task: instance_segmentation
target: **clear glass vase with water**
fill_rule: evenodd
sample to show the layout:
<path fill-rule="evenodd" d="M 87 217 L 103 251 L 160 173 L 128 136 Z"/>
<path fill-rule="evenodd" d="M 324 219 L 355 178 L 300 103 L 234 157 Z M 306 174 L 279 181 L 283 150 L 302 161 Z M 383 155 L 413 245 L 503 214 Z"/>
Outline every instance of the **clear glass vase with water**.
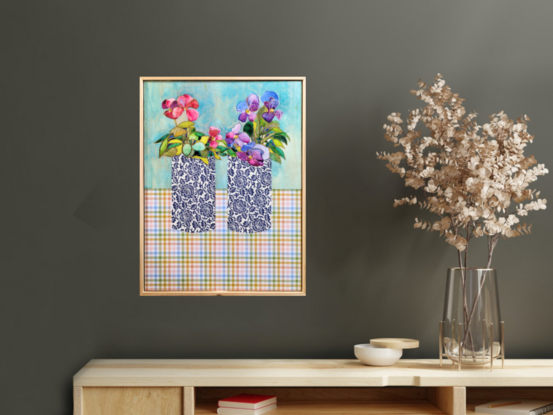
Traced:
<path fill-rule="evenodd" d="M 484 365 L 489 363 L 493 364 L 493 359 L 504 356 L 503 347 L 503 324 L 501 319 L 499 302 L 497 278 L 495 269 L 469 268 L 449 268 L 447 278 L 443 320 L 440 326 L 440 354 L 444 353 L 451 361 L 465 365 Z"/>

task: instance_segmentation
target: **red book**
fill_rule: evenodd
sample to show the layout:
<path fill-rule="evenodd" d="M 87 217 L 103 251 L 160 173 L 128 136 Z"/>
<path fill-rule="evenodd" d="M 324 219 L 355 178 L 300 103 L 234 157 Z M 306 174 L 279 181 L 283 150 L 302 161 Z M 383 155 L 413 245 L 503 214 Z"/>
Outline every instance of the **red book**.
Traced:
<path fill-rule="evenodd" d="M 276 396 L 272 395 L 263 395 L 245 394 L 241 394 L 232 397 L 220 400 L 218 402 L 219 407 L 224 408 L 234 408 L 254 410 L 276 403 Z"/>

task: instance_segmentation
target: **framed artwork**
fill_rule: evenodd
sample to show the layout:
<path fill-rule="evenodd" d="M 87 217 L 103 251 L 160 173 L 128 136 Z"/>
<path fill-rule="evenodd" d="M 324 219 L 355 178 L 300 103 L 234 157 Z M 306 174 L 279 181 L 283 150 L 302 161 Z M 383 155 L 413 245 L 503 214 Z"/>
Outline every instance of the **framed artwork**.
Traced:
<path fill-rule="evenodd" d="M 306 79 L 302 77 L 255 78 L 159 77 L 141 77 L 140 82 L 140 294 L 144 296 L 181 295 L 306 295 L 305 250 L 306 246 L 305 109 Z"/>

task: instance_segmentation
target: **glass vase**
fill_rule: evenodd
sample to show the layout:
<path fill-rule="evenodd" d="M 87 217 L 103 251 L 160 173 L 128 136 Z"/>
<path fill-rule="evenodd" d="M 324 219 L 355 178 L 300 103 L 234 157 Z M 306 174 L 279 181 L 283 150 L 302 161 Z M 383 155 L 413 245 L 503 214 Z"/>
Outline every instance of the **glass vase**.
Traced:
<path fill-rule="evenodd" d="M 443 320 L 441 324 L 440 345 L 446 356 L 451 360 L 462 365 L 484 365 L 489 363 L 493 364 L 493 359 L 503 356 L 503 325 L 501 320 L 498 291 L 497 278 L 495 269 L 461 268 L 452 268 L 448 270 Z"/>

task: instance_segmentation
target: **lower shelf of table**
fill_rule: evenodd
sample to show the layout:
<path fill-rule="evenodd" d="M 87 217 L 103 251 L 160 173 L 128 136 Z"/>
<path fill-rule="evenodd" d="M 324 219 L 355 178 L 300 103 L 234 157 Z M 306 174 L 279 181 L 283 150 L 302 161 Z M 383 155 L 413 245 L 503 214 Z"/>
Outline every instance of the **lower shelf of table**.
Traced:
<path fill-rule="evenodd" d="M 305 415 L 309 414 L 332 415 L 371 415 L 375 414 L 394 415 L 436 415 L 440 414 L 455 415 L 468 415 L 475 415 L 475 406 L 498 399 L 530 399 L 553 400 L 553 388 L 533 387 L 492 388 L 472 387 L 467 388 L 437 387 L 387 387 L 383 388 L 196 388 L 196 404 L 194 414 L 199 415 L 217 414 L 217 400 L 242 393 L 278 395 L 277 409 L 266 413 L 270 415 Z"/>
<path fill-rule="evenodd" d="M 324 387 L 236 388 L 219 388 L 199 387 L 195 389 L 196 402 L 194 415 L 217 413 L 217 404 L 220 399 L 245 393 L 277 396 L 277 408 L 266 413 L 270 415 L 345 414 L 351 415 L 360 414 L 390 414 L 437 415 L 445 413 L 438 408 L 442 402 L 449 398 L 453 399 L 453 395 L 447 396 L 447 392 L 451 392 L 451 388 L 383 387 L 346 387 L 342 388 Z"/>
<path fill-rule="evenodd" d="M 394 415 L 474 415 L 474 409 L 476 405 L 500 399 L 533 399 L 553 401 L 553 387 L 513 387 L 509 388 L 479 387 L 334 387 L 262 387 L 258 388 L 238 387 L 78 387 L 74 388 L 75 398 L 75 415 L 199 415 L 216 414 L 218 400 L 242 393 L 248 393 L 277 396 L 277 409 L 266 413 L 272 415 L 371 415 L 375 414 Z"/>
<path fill-rule="evenodd" d="M 268 415 L 290 415 L 325 414 L 334 415 L 338 414 L 357 415 L 381 414 L 392 415 L 398 414 L 425 415 L 436 415 L 444 413 L 429 402 L 424 402 L 388 402 L 348 403 L 341 402 L 297 403 L 278 403 L 278 407 L 274 410 L 265 413 Z M 217 404 L 196 404 L 195 414 L 200 415 L 217 414 Z"/>
<path fill-rule="evenodd" d="M 477 404 L 467 404 L 466 409 L 466 414 L 469 415 L 473 415 L 477 413 L 474 411 Z"/>

